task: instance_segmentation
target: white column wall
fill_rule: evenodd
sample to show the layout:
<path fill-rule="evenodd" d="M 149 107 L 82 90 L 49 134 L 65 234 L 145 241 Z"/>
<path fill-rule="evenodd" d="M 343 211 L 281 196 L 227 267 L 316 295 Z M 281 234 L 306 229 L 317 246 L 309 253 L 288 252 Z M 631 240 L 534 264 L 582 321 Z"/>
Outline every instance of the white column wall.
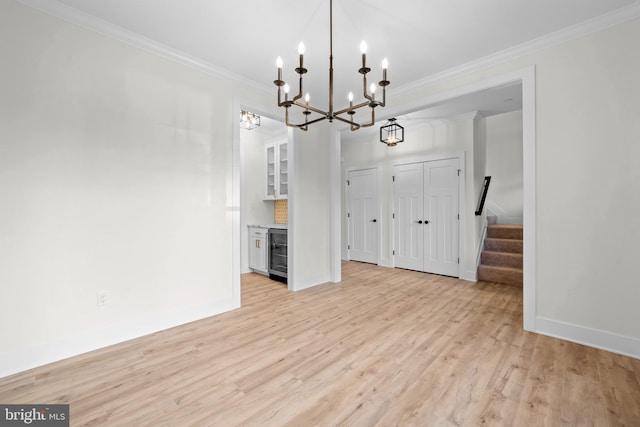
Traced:
<path fill-rule="evenodd" d="M 289 249 L 289 270 L 288 274 L 289 290 L 299 290 L 327 282 L 332 280 L 333 251 L 331 242 L 332 230 L 331 222 L 333 217 L 332 210 L 338 208 L 332 201 L 331 191 L 333 181 L 330 175 L 332 169 L 331 164 L 334 152 L 331 125 L 327 122 L 322 122 L 311 127 L 305 132 L 295 129 L 290 132 L 289 154 L 292 161 L 289 166 L 290 173 L 289 180 Z"/>

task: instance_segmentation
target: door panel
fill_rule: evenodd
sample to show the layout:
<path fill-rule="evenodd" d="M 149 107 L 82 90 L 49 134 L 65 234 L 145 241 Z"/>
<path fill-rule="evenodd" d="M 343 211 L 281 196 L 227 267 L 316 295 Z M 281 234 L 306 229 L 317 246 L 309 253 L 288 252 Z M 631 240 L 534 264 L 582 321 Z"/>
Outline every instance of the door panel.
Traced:
<path fill-rule="evenodd" d="M 424 253 L 423 226 L 417 222 L 422 220 L 423 212 L 423 164 L 418 164 L 394 166 L 394 203 L 395 209 L 394 232 L 394 258 L 396 267 L 418 270 L 422 270 Z"/>
<path fill-rule="evenodd" d="M 428 212 L 428 219 L 429 223 L 425 225 L 425 263 L 424 270 L 433 273 L 454 276 L 459 276 L 458 251 L 458 179 L 458 159 L 449 159 L 425 163 L 425 180 L 424 184 L 425 198 L 425 212 Z"/>
<path fill-rule="evenodd" d="M 349 259 L 378 264 L 378 223 L 377 174 L 376 169 L 365 169 L 367 170 L 352 171 L 348 173 L 349 220 Z"/>

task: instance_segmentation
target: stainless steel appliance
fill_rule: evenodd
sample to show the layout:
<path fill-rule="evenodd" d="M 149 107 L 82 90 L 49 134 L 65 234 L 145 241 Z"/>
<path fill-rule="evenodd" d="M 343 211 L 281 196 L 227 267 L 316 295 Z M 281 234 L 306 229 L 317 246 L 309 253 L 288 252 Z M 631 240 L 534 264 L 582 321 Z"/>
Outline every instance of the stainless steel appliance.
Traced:
<path fill-rule="evenodd" d="M 269 277 L 287 284 L 287 229 L 270 228 L 268 232 L 269 236 L 269 253 L 268 257 L 269 261 L 268 266 Z"/>

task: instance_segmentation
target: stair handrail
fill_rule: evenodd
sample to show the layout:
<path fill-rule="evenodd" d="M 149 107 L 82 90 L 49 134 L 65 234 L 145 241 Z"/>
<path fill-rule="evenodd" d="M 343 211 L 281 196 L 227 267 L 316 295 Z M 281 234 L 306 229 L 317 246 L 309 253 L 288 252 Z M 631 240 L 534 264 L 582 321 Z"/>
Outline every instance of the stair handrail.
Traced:
<path fill-rule="evenodd" d="M 479 200 L 477 210 L 476 208 L 475 215 L 477 216 L 481 215 L 483 210 L 490 182 L 491 182 L 491 176 L 485 176 L 482 189 L 481 196 Z"/>

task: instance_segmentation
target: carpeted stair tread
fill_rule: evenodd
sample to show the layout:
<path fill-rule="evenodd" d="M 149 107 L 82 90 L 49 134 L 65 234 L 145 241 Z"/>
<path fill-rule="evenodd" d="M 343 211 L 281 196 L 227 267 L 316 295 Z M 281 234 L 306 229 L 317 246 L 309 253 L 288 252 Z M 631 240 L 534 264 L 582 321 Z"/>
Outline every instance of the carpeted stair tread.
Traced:
<path fill-rule="evenodd" d="M 518 240 L 523 240 L 523 226 L 518 224 L 497 224 L 493 225 L 489 225 L 487 228 L 487 237 L 490 238 L 511 239 Z"/>
<path fill-rule="evenodd" d="M 492 251 L 483 251 L 481 254 L 481 265 L 509 267 L 521 269 L 523 268 L 523 255 L 520 253 L 512 253 Z"/>
<path fill-rule="evenodd" d="M 507 267 L 490 266 L 486 265 L 480 265 L 478 268 L 478 280 L 488 282 L 492 282 L 511 285 L 522 286 L 523 282 L 523 273 L 522 269 Z"/>
<path fill-rule="evenodd" d="M 488 251 L 501 252 L 514 253 L 523 254 L 523 241 L 521 240 L 508 239 L 494 238 L 486 238 L 484 244 L 484 250 Z"/>
<path fill-rule="evenodd" d="M 478 280 L 519 286 L 523 286 L 523 226 L 520 224 L 497 224 L 496 221 L 488 217 L 488 223 L 486 235 L 477 274 Z"/>

